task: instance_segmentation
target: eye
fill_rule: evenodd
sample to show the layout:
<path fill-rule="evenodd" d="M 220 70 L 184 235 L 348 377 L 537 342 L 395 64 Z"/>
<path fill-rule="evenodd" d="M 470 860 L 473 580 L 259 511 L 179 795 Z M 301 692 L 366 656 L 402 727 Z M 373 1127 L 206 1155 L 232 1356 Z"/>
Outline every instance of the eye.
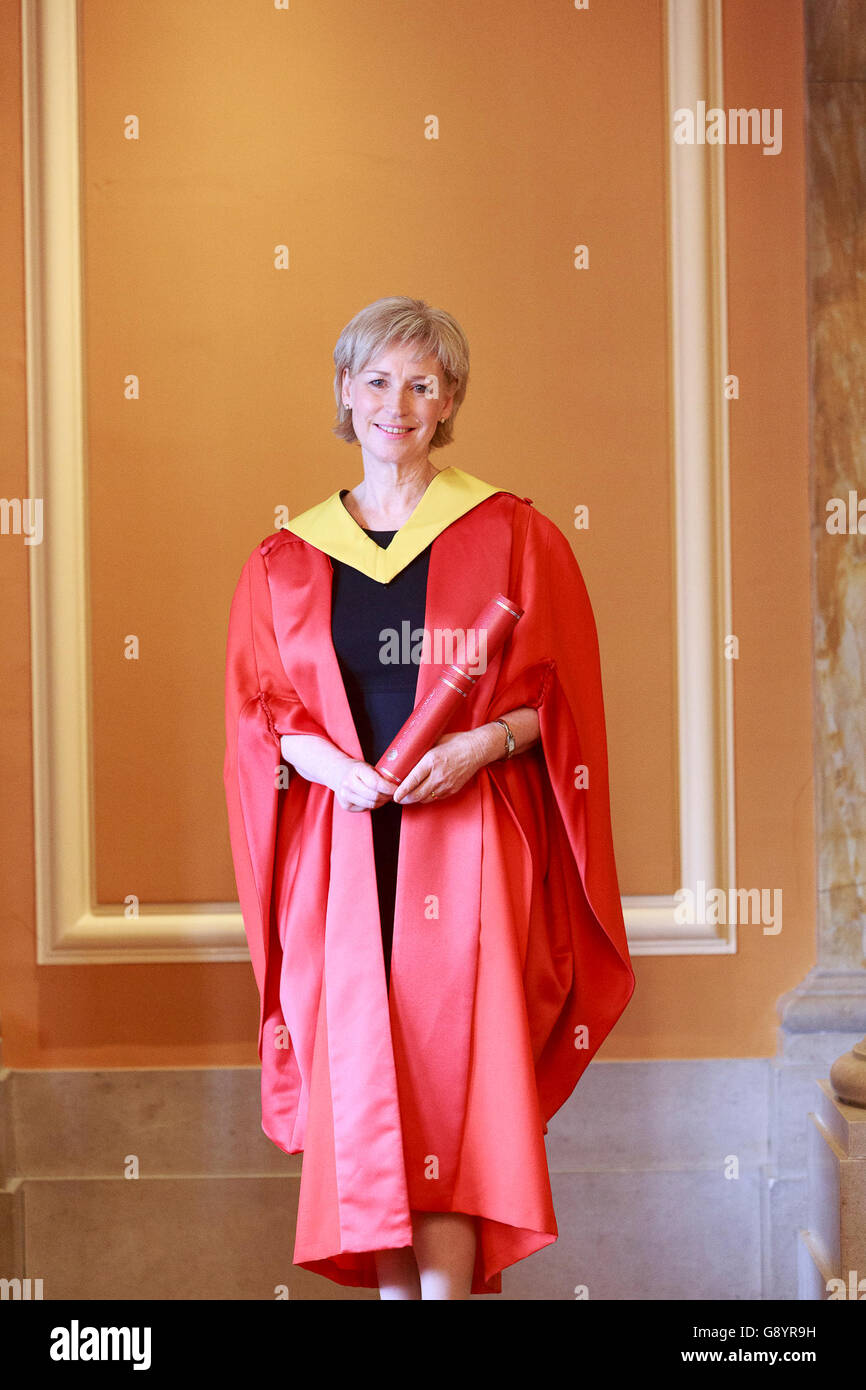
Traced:
<path fill-rule="evenodd" d="M 426 395 L 428 388 L 428 383 L 424 382 L 414 383 L 414 388 L 417 393 Z M 384 383 L 384 378 L 374 378 L 368 380 L 367 385 L 372 387 L 376 387 Z"/>

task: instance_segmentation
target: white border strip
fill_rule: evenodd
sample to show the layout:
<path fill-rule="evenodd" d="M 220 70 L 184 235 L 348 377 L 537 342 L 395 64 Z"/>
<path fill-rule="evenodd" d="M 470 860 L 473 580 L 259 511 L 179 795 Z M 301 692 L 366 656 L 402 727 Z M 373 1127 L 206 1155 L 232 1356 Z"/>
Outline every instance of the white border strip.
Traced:
<path fill-rule="evenodd" d="M 93 825 L 89 654 L 86 479 L 79 153 L 78 18 L 75 0 L 22 0 L 29 485 L 31 497 L 45 498 L 47 541 L 30 548 L 34 785 L 38 964 L 221 960 L 242 961 L 250 958 L 237 904 L 173 905 L 141 908 L 139 917 L 127 917 L 118 909 L 93 909 Z"/>
<path fill-rule="evenodd" d="M 723 643 L 732 626 L 727 411 L 722 382 L 727 371 L 726 254 L 724 191 L 724 146 L 673 145 L 673 112 L 705 100 L 707 107 L 723 105 L 722 0 L 667 0 L 665 11 L 666 51 L 668 234 L 671 319 L 676 590 L 680 884 L 696 893 L 699 883 L 726 890 L 735 885 L 733 694 L 732 664 L 724 658 Z M 736 951 L 736 924 L 678 924 L 674 919 L 674 898 L 626 898 L 623 905 L 633 954 L 724 953 Z"/>
<path fill-rule="evenodd" d="M 118 963 L 250 959 L 238 904 L 171 904 L 143 907 L 134 919 L 113 908 L 93 908 L 93 826 L 89 662 L 84 364 L 79 161 L 78 20 L 76 0 L 22 0 L 29 484 L 31 497 L 44 497 L 48 542 L 30 548 L 33 727 L 38 963 Z M 666 76 L 674 453 L 678 662 L 679 810 L 682 886 L 733 886 L 732 671 L 721 655 L 722 636 L 731 630 L 726 411 L 721 396 L 727 337 L 725 313 L 724 147 L 672 147 L 672 112 L 680 106 L 721 105 L 721 0 L 666 0 L 667 71 Z M 736 949 L 735 926 L 677 925 L 673 896 L 640 896 L 622 900 L 633 955 L 725 953 Z"/>

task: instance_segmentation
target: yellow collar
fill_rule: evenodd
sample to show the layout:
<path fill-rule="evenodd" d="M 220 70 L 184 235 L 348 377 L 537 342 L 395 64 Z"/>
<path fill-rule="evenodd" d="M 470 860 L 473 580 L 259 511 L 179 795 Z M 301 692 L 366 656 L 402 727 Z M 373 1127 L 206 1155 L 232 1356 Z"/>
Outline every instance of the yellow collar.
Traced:
<path fill-rule="evenodd" d="M 448 526 L 488 497 L 502 490 L 450 465 L 439 471 L 431 481 L 412 513 L 398 530 L 387 549 L 380 547 L 351 516 L 341 500 L 339 490 L 320 503 L 301 513 L 283 528 L 297 535 L 330 556 L 344 562 L 381 584 L 389 582 L 415 558 Z"/>

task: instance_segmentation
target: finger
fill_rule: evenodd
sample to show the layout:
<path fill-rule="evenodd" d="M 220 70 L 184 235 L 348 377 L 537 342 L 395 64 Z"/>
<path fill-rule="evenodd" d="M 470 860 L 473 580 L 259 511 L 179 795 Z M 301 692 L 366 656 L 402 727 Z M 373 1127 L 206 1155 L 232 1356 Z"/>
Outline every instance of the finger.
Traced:
<path fill-rule="evenodd" d="M 406 784 L 401 784 L 394 796 L 394 800 L 404 804 L 424 801 L 429 794 L 432 787 L 432 772 L 422 778 L 415 779 L 409 790 L 402 795 L 398 795 Z"/>
<path fill-rule="evenodd" d="M 359 783 L 376 795 L 391 795 L 396 785 L 384 777 L 371 765 L 365 765 L 357 770 L 357 776 Z"/>
<path fill-rule="evenodd" d="M 407 777 L 394 792 L 393 798 L 395 802 L 401 804 L 413 801 L 416 796 L 416 791 L 419 784 L 419 779 L 415 778 L 410 781 Z"/>
<path fill-rule="evenodd" d="M 363 785 L 359 786 L 355 785 L 347 789 L 347 794 L 356 809 L 372 809 L 376 803 L 377 799 L 377 795 L 376 791 Z"/>
<path fill-rule="evenodd" d="M 429 758 L 426 754 L 406 776 L 394 792 L 394 801 L 402 801 L 409 798 L 409 794 L 414 792 L 430 777 L 432 770 Z"/>

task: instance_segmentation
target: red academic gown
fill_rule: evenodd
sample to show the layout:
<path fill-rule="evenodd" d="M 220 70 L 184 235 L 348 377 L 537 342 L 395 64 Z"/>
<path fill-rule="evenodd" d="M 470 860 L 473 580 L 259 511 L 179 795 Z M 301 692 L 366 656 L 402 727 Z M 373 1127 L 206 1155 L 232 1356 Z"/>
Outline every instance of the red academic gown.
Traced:
<path fill-rule="evenodd" d="M 611 835 L 605 726 L 596 628 L 585 585 L 566 537 L 526 499 L 498 490 L 443 528 L 431 546 L 425 629 L 468 628 L 489 598 L 501 590 L 526 611 L 507 644 L 480 678 L 449 730 L 474 728 L 523 705 L 538 708 L 541 742 L 526 752 L 484 767 L 456 795 L 403 808 L 389 995 L 385 982 L 370 812 L 344 811 L 331 790 L 295 773 L 281 786 L 280 734 L 322 734 L 352 757 L 363 758 L 330 635 L 332 570 L 329 553 L 285 529 L 267 537 L 245 563 L 231 607 L 227 650 L 225 787 L 238 892 L 261 1003 L 258 1044 L 262 1067 L 262 1128 L 285 1153 L 304 1151 L 293 1262 L 343 1285 L 378 1288 L 373 1250 L 412 1244 L 411 1209 L 466 1212 L 479 1218 L 473 1293 L 501 1292 L 501 1270 L 557 1239 L 544 1140 L 547 1122 L 563 1104 L 631 998 L 635 981 L 628 952 Z M 419 704 L 442 668 L 420 664 L 416 700 Z"/>

